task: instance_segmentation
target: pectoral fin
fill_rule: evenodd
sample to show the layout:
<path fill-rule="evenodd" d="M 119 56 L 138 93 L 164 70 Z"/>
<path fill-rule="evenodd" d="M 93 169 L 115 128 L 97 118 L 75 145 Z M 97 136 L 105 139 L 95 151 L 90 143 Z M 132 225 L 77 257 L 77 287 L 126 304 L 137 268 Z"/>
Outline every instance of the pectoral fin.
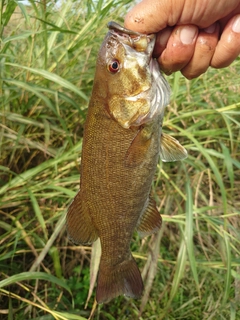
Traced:
<path fill-rule="evenodd" d="M 139 130 L 137 134 L 131 143 L 129 147 L 125 156 L 125 165 L 130 167 L 134 167 L 141 164 L 145 159 L 146 158 L 146 154 L 149 148 L 151 143 L 152 129 L 150 126 L 146 126 Z"/>
<path fill-rule="evenodd" d="M 160 157 L 162 161 L 166 162 L 170 162 L 182 160 L 186 158 L 188 154 L 186 149 L 179 143 L 180 142 L 171 136 L 163 133 L 162 133 L 161 137 L 160 150 Z"/>
<path fill-rule="evenodd" d="M 84 206 L 81 197 L 81 193 L 79 191 L 70 205 L 68 209 L 66 221 L 67 229 L 69 238 L 76 244 L 88 245 L 92 243 L 97 240 L 98 236 L 97 231 L 94 226 L 91 219 L 88 208 Z"/>
<path fill-rule="evenodd" d="M 141 217 L 138 225 L 137 226 L 137 230 L 140 236 L 143 237 L 150 235 L 153 233 L 157 232 L 160 228 L 162 223 L 162 219 L 160 214 L 157 209 L 155 201 L 151 198 L 149 198 L 148 205 Z"/>

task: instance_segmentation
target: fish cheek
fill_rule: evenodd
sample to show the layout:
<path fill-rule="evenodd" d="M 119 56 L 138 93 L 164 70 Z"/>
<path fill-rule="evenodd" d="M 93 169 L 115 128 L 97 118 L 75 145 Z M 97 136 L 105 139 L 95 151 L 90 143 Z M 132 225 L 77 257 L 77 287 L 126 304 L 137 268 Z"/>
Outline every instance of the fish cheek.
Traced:
<path fill-rule="evenodd" d="M 149 90 L 149 85 L 148 81 L 142 83 L 142 80 L 136 81 L 132 72 L 129 72 L 129 77 L 124 78 L 120 73 L 126 71 L 121 69 L 119 73 L 120 74 L 112 75 L 109 80 L 108 91 L 108 111 L 119 124 L 124 128 L 128 128 L 132 125 L 140 125 L 137 123 L 137 119 L 146 116 L 150 109 L 150 102 L 146 94 L 146 97 L 134 97 Z"/>
<path fill-rule="evenodd" d="M 122 98 L 118 95 L 112 95 L 108 102 L 108 106 L 110 113 L 113 117 L 122 127 L 127 128 L 128 126 L 128 120 L 132 118 L 134 114 L 134 110 L 133 110 L 126 108 L 126 100 Z"/>
<path fill-rule="evenodd" d="M 151 84 L 152 78 L 151 80 L 151 75 L 150 71 L 149 71 L 146 69 L 140 66 L 139 65 L 137 69 L 138 75 L 138 81 L 140 80 L 142 83 L 148 86 L 152 85 Z"/>
<path fill-rule="evenodd" d="M 121 82 L 125 92 L 125 96 L 129 96 L 128 97 L 136 95 L 140 93 L 149 89 L 151 85 L 151 78 L 147 76 L 145 72 L 143 72 L 142 68 L 138 67 L 134 68 L 132 68 L 124 69 L 122 73 L 124 73 L 124 76 Z"/>
<path fill-rule="evenodd" d="M 137 119 L 142 116 L 148 113 L 149 109 L 149 104 L 147 100 L 145 99 L 139 99 L 135 101 L 128 100 L 122 98 L 117 95 L 113 96 L 109 99 L 108 109 L 109 108 L 110 113 L 119 124 L 124 128 L 128 128 L 132 125 L 136 124 Z"/>
<path fill-rule="evenodd" d="M 119 94 L 117 95 L 124 97 L 130 97 L 139 94 L 144 91 L 148 90 L 151 86 L 151 81 L 152 81 L 150 73 L 146 70 L 137 64 L 133 64 L 132 62 L 127 63 L 127 62 L 121 63 L 122 59 L 117 56 L 113 58 L 119 61 L 121 66 L 117 73 L 112 73 L 108 72 L 105 79 L 109 80 L 108 81 L 108 92 L 113 95 Z M 108 69 L 108 64 L 106 64 L 106 69 Z"/>

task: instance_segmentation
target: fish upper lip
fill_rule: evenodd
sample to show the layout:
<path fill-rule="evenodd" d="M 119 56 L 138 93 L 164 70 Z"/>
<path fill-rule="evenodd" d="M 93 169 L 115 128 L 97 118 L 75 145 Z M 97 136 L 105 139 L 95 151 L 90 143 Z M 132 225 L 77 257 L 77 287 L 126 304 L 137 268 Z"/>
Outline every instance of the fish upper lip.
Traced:
<path fill-rule="evenodd" d="M 156 36 L 155 34 L 145 34 L 130 30 L 123 27 L 117 23 L 111 20 L 108 24 L 109 32 L 111 32 L 114 36 L 119 38 L 121 40 L 120 41 L 133 48 L 137 51 L 144 51 L 151 57 L 152 53 L 154 47 Z M 142 39 L 146 39 L 147 43 L 146 46 L 146 50 L 145 48 L 141 46 Z M 141 43 L 140 44 L 139 48 L 138 45 L 139 41 Z"/>
<path fill-rule="evenodd" d="M 107 25 L 108 28 L 113 30 L 116 31 L 120 32 L 124 34 L 131 35 L 135 35 L 137 36 L 144 35 L 140 33 L 126 28 L 113 21 L 110 21 Z"/>

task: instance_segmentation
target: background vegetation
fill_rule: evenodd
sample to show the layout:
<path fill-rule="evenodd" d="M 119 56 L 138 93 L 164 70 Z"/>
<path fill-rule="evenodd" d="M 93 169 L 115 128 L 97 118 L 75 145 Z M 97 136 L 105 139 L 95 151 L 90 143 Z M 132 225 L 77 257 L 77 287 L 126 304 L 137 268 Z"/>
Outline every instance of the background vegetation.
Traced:
<path fill-rule="evenodd" d="M 92 296 L 85 310 L 84 306 L 88 295 L 91 248 L 74 246 L 68 241 L 64 227 L 64 216 L 66 209 L 78 188 L 83 126 L 92 85 L 97 52 L 106 31 L 106 23 L 113 19 L 121 22 L 131 2 L 127 0 L 101 1 L 88 0 L 52 2 L 29 2 L 29 7 L 18 1 L 0 0 L 0 235 L 0 319 L 42 319 L 85 319 L 89 317 L 94 300 Z M 132 249 L 143 274 L 146 289 L 143 298 L 139 301 L 120 297 L 106 305 L 98 306 L 93 319 L 228 319 L 240 319 L 240 191 L 240 97 L 239 58 L 229 68 L 222 70 L 211 70 L 203 76 L 189 82 L 178 73 L 168 78 L 172 89 L 172 101 L 165 114 L 164 130 L 180 140 L 190 153 L 188 159 L 178 163 L 159 163 L 153 186 L 153 193 L 163 217 L 163 226 L 159 234 L 142 240 L 136 234 L 132 243 Z"/>

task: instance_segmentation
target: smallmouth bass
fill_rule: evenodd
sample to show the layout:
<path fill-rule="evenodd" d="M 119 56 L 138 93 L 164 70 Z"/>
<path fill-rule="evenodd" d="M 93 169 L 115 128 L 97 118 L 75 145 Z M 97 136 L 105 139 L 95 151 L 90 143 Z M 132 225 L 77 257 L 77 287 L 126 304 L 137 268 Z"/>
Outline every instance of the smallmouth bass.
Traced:
<path fill-rule="evenodd" d="M 187 155 L 186 150 L 173 138 L 162 133 L 162 123 L 165 106 L 169 103 L 170 91 L 168 84 L 160 72 L 157 62 L 151 57 L 155 42 L 155 35 L 144 35 L 124 28 L 114 22 L 110 22 L 108 26 L 109 30 L 103 42 L 98 55 L 92 93 L 85 125 L 82 151 L 80 189 L 69 207 L 67 215 L 67 227 L 69 238 L 76 244 L 88 245 L 100 238 L 102 252 L 98 274 L 96 298 L 98 303 L 104 303 L 122 294 L 130 297 L 137 298 L 141 296 L 143 289 L 143 284 L 140 272 L 130 250 L 130 244 L 135 228 L 144 237 L 158 231 L 161 226 L 161 217 L 156 207 L 155 201 L 150 196 L 151 186 L 159 157 L 164 161 L 174 161 L 184 159 Z"/>

